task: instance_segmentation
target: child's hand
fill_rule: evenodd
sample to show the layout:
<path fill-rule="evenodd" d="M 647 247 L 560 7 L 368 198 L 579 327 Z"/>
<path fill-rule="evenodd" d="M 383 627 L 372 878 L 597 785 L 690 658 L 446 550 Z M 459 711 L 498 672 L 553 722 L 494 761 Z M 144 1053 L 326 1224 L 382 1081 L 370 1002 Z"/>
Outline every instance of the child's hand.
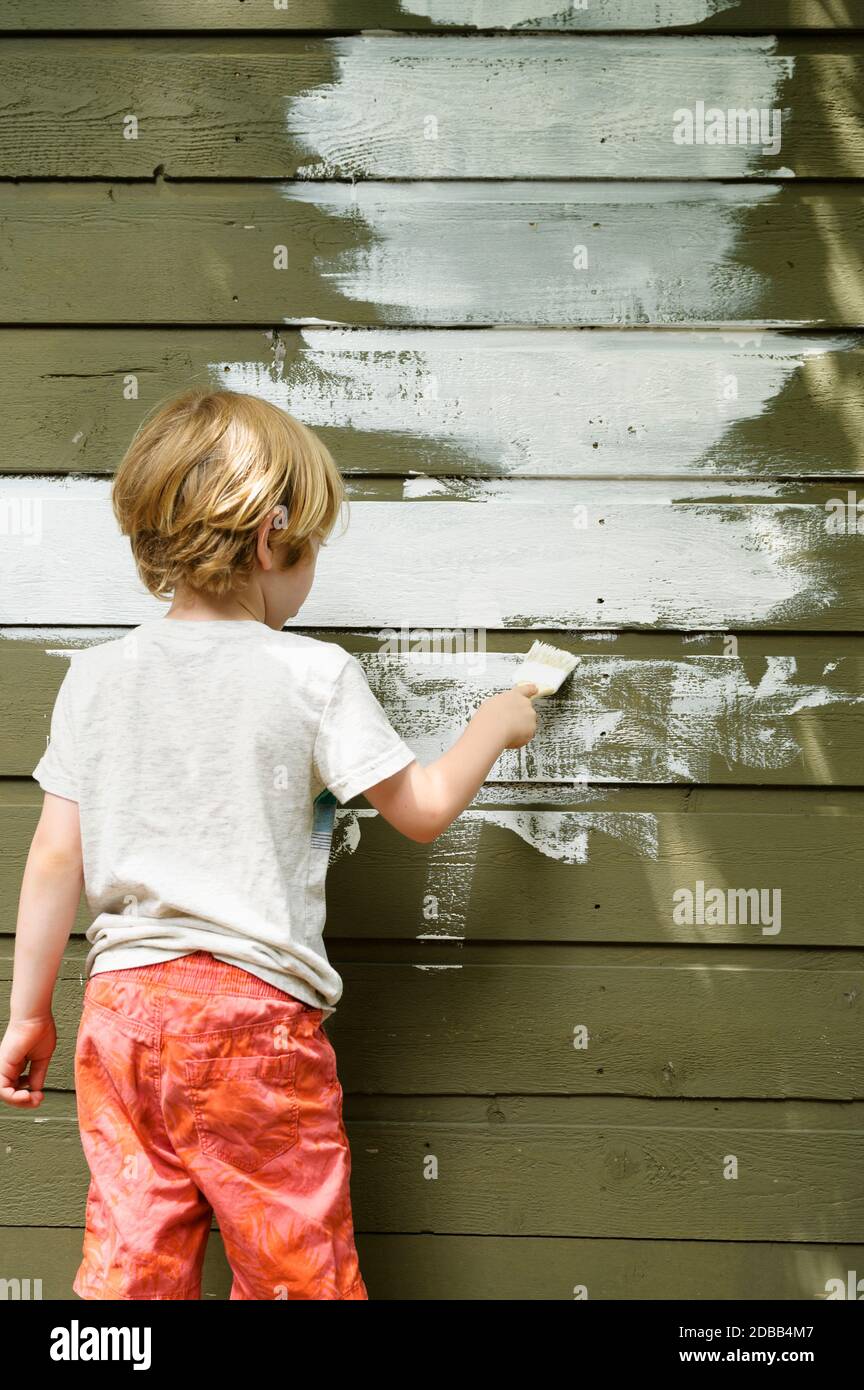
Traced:
<path fill-rule="evenodd" d="M 56 1029 L 52 1015 L 44 1017 L 10 1022 L 0 1045 L 0 1099 L 8 1104 L 21 1107 L 36 1107 L 44 1100 L 43 1086 L 49 1063 L 56 1047 Z M 28 1060 L 30 1064 L 29 1076 L 24 1074 Z"/>
<path fill-rule="evenodd" d="M 502 748 L 519 748 L 528 743 L 536 734 L 537 716 L 531 699 L 538 694 L 539 688 L 535 683 L 522 682 L 507 691 L 489 698 L 479 708 L 488 711 L 502 724 Z"/>

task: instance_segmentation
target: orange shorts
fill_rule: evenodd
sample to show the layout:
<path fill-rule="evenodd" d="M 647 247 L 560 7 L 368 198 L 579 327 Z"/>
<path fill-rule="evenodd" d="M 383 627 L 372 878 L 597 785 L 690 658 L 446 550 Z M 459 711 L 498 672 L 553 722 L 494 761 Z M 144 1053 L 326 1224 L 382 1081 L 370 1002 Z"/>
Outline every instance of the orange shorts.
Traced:
<path fill-rule="evenodd" d="M 322 1025 L 323 1013 L 240 968 L 199 951 L 161 963 L 102 972 L 88 978 L 75 1054 L 75 1084 L 81 1138 L 90 1173 L 82 1260 L 72 1287 L 84 1299 L 200 1299 L 202 1266 L 214 1212 L 233 1274 L 231 1299 L 368 1299 L 355 1247 L 349 1190 L 351 1157 L 342 1117 L 343 1092 L 336 1075 L 336 1056 Z"/>

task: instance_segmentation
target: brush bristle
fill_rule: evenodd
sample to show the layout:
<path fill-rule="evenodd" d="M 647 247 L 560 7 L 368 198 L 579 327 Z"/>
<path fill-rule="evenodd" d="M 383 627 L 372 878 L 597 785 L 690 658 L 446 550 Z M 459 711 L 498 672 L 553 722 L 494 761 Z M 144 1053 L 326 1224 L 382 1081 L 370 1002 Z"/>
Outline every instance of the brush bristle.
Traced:
<path fill-rule="evenodd" d="M 572 654 L 536 639 L 526 654 L 524 660 L 538 662 L 562 670 L 566 673 L 571 672 L 578 663 L 578 658 Z"/>
<path fill-rule="evenodd" d="M 545 696 L 556 692 L 578 664 L 579 658 L 547 643 L 535 640 L 531 648 L 525 655 L 517 671 L 515 684 L 528 683 L 536 685 L 538 695 Z"/>

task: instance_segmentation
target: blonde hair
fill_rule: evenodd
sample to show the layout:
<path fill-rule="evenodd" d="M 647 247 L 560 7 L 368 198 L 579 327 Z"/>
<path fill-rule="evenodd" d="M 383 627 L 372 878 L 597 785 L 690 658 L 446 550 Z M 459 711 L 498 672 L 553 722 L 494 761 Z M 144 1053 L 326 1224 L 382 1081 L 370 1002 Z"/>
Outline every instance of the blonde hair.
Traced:
<path fill-rule="evenodd" d="M 329 450 L 312 430 L 278 407 L 250 394 L 202 389 L 189 390 L 165 404 L 139 427 L 115 474 L 110 500 L 122 532 L 129 537 L 138 572 L 146 588 L 157 597 L 169 597 L 180 581 L 199 591 L 223 596 L 249 579 L 255 567 L 255 530 L 274 507 L 284 506 L 283 525 L 270 531 L 271 544 L 281 553 L 283 570 L 303 558 L 313 536 L 324 541 L 346 501 L 343 480 Z"/>

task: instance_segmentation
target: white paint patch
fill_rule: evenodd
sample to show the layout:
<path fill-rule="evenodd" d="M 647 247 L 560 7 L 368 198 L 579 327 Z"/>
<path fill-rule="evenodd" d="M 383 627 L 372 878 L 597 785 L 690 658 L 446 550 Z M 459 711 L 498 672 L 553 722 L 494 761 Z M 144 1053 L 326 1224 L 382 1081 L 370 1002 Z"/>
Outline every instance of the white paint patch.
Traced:
<path fill-rule="evenodd" d="M 539 816 L 538 826 L 552 824 L 545 817 L 596 813 L 500 810 L 499 802 L 590 802 L 615 794 L 604 786 L 584 786 L 579 780 L 650 784 L 685 781 L 698 784 L 716 780 L 717 764 L 769 771 L 791 766 L 803 752 L 792 720 L 803 711 L 864 704 L 859 662 L 844 657 L 828 662 L 777 655 L 758 658 L 707 656 L 660 659 L 583 655 L 568 685 L 552 700 L 538 703 L 538 734 L 525 749 L 505 751 L 459 824 L 464 835 L 490 817 L 521 834 L 513 817 Z M 511 686 L 520 653 L 487 653 L 484 670 L 460 663 L 428 668 L 393 654 L 361 653 L 357 657 L 395 726 L 425 764 L 450 747 L 482 698 Z M 374 810 L 339 810 L 336 815 L 338 855 L 353 854 L 359 845 L 360 819 L 378 814 Z M 89 629 L 80 645 L 117 637 L 117 629 Z M 32 629 L 29 635 L 45 648 L 60 635 L 57 629 Z M 610 834 L 642 822 L 621 820 L 629 813 L 604 813 L 615 817 Z M 534 848 L 553 855 L 557 832 L 548 833 L 545 850 L 538 840 Z M 802 667 L 832 678 L 830 685 L 806 677 Z M 0 638 L 21 639 L 20 629 L 2 628 Z M 479 809 L 492 801 L 494 809 Z"/>
<path fill-rule="evenodd" d="M 451 839 L 458 836 L 470 822 L 476 820 L 512 831 L 526 843 L 547 857 L 573 864 L 587 862 L 589 832 L 598 830 L 625 841 L 643 857 L 657 858 L 657 823 L 655 814 L 644 812 L 557 812 L 542 810 L 476 810 L 469 807 L 446 833 Z M 336 810 L 331 863 L 355 853 L 361 842 L 360 818 L 376 817 L 379 813 L 373 810 Z M 577 799 L 570 791 L 564 796 L 557 795 L 561 789 L 543 788 L 542 799 L 588 800 L 587 795 Z M 537 789 L 521 789 L 523 799 L 538 800 Z M 591 788 L 595 798 L 608 799 L 609 791 Z M 448 857 L 454 853 L 453 846 L 448 845 Z"/>
<path fill-rule="evenodd" d="M 814 620 L 839 602 L 834 542 L 824 529 L 824 505 L 770 501 L 792 485 L 735 483 L 740 502 L 714 505 L 710 498 L 725 491 L 719 483 L 509 481 L 473 484 L 475 501 L 353 501 L 349 526 L 320 557 L 315 587 L 294 627 L 427 627 L 556 629 L 640 626 L 706 630 Z M 6 535 L 0 554 L 0 620 L 8 625 L 136 623 L 165 611 L 138 581 L 126 539 L 120 535 L 109 504 L 110 479 L 27 478 L 0 480 L 0 503 L 39 502 L 40 540 Z"/>
<path fill-rule="evenodd" d="M 336 77 L 286 99 L 285 126 L 290 139 L 311 161 L 298 167 L 299 178 L 533 178 L 630 176 L 667 177 L 743 177 L 752 172 L 774 172 L 760 144 L 677 144 L 673 139 L 676 111 L 701 99 L 709 108 L 778 110 L 780 85 L 793 74 L 794 58 L 779 55 L 773 37 L 679 37 L 674 43 L 644 35 L 627 39 L 574 35 L 473 39 L 425 36 L 335 38 L 326 44 Z"/>
<path fill-rule="evenodd" d="M 581 475 L 625 471 L 658 475 L 698 472 L 747 473 L 765 465 L 723 444 L 731 427 L 760 417 L 811 358 L 852 346 L 851 340 L 765 334 L 752 341 L 752 335 L 667 332 L 650 337 L 632 332 L 539 331 L 321 330 L 301 330 L 303 348 L 283 378 L 275 379 L 263 362 L 210 362 L 207 367 L 214 388 L 247 391 L 291 412 L 313 428 L 332 426 L 368 433 L 401 435 L 438 444 L 487 474 L 506 476 Z M 780 436 L 770 465 L 774 473 L 800 467 L 800 460 L 785 457 Z"/>
<path fill-rule="evenodd" d="M 342 810 L 337 807 L 334 819 L 334 829 L 330 857 L 331 864 L 342 858 L 352 856 L 360 845 L 361 835 L 361 819 L 377 816 L 379 813 L 375 810 L 358 809 L 354 810 Z"/>
<path fill-rule="evenodd" d="M 842 680 L 842 659 L 830 685 L 803 678 L 795 658 L 774 656 L 744 659 L 722 656 L 696 656 L 672 659 L 583 656 L 561 696 L 538 704 L 538 733 L 526 748 L 504 751 L 488 781 L 495 782 L 563 783 L 586 777 L 595 782 L 660 783 L 684 781 L 701 784 L 716 780 L 718 767 L 770 770 L 790 767 L 802 754 L 792 717 L 805 710 L 863 704 L 858 663 L 848 663 L 848 679 Z M 391 655 L 363 654 L 358 658 L 397 728 L 425 764 L 449 748 L 481 699 L 510 685 L 519 660 L 518 654 L 488 653 L 485 670 L 421 669 Z"/>
<path fill-rule="evenodd" d="M 389 320 L 413 324 L 571 324 L 583 321 L 595 325 L 744 323 L 754 319 L 763 322 L 768 278 L 736 256 L 742 219 L 780 194 L 782 184 L 701 183 L 694 180 L 675 183 L 623 182 L 617 184 L 504 182 L 500 185 L 464 182 L 283 184 L 279 188 L 285 200 L 309 205 L 327 217 L 351 221 L 350 245 L 339 253 L 327 248 L 319 267 L 336 292 L 350 300 L 376 305 Z M 573 269 L 574 244 L 588 247 L 590 274 Z M 357 237 L 357 218 L 367 225 L 367 237 Z"/>
<path fill-rule="evenodd" d="M 61 635 L 57 627 L 0 627 L 0 640 L 23 641 L 44 647 L 49 654 L 63 654 L 64 649 L 54 649 L 45 647 L 45 643 L 56 641 Z M 125 629 L 113 627 L 100 627 L 98 628 L 75 628 L 61 634 L 64 641 L 74 648 L 91 646 L 95 643 L 112 640 L 124 635 Z"/>
<path fill-rule="evenodd" d="M 493 502 L 513 505 L 538 504 L 564 507 L 572 503 L 577 494 L 572 480 L 536 479 L 495 480 L 455 477 L 442 478 L 419 476 L 403 480 L 403 499 L 407 501 L 438 498 L 467 502 Z M 729 482 L 722 480 L 687 479 L 664 484 L 661 479 L 607 479 L 592 480 L 586 493 L 593 508 L 620 505 L 625 502 L 631 505 L 666 506 L 703 501 L 728 499 L 730 492 Z M 735 500 L 794 497 L 801 495 L 801 485 L 794 482 L 767 480 L 735 480 L 734 489 Z"/>
<path fill-rule="evenodd" d="M 574 20 L 574 5 L 547 0 L 464 0 L 399 0 L 400 11 L 407 15 L 425 18 L 437 25 L 484 29 L 563 27 Z M 626 0 L 620 26 L 642 29 L 671 27 L 698 23 L 737 4 L 739 0 Z M 576 11 L 574 27 L 591 29 L 594 16 L 594 5 Z M 598 16 L 598 27 L 611 22 L 608 14 Z"/>
<path fill-rule="evenodd" d="M 503 789 L 499 784 L 481 787 L 470 806 L 477 807 L 492 801 L 497 807 L 503 801 L 515 803 L 541 801 L 545 804 L 566 803 L 588 803 L 598 800 L 606 801 L 618 795 L 617 789 L 605 787 L 603 788 L 577 784 L 566 786 L 543 785 L 542 789 L 515 785 Z"/>
<path fill-rule="evenodd" d="M 527 844 L 547 857 L 571 864 L 584 864 L 588 862 L 589 833 L 599 831 L 625 841 L 641 857 L 658 858 L 657 817 L 649 812 L 607 812 L 597 813 L 577 812 L 497 811 L 487 810 L 482 812 L 465 812 L 482 816 L 484 822 L 512 831 Z"/>
<path fill-rule="evenodd" d="M 726 657 L 690 659 L 680 663 L 669 663 L 671 680 L 665 700 L 671 721 L 665 752 L 669 775 L 689 781 L 709 781 L 713 758 L 720 758 L 729 769 L 737 764 L 752 768 L 777 769 L 790 766 L 803 752 L 789 721 L 796 713 L 821 707 L 864 704 L 864 696 L 849 688 L 824 686 L 797 680 L 797 663 L 794 657 L 766 656 L 764 673 L 755 688 L 746 675 L 744 662 Z"/>

